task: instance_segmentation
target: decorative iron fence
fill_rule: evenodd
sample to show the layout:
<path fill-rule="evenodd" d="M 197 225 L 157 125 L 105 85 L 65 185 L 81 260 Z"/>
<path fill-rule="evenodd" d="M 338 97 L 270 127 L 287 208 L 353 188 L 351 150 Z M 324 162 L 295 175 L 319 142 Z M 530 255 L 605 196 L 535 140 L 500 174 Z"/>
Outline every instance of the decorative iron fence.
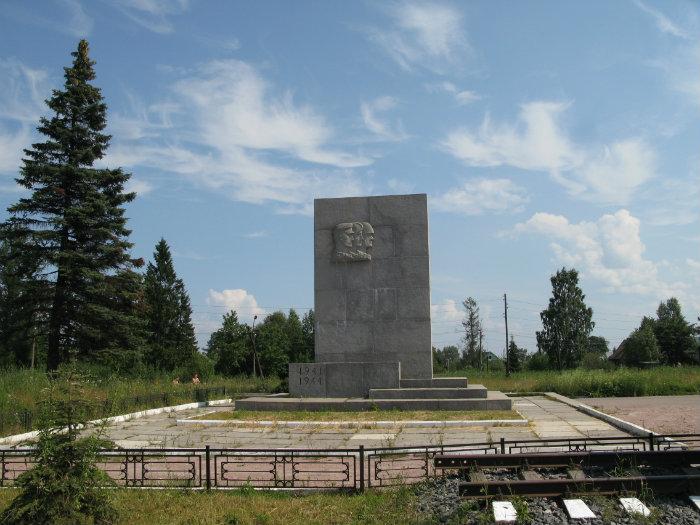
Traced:
<path fill-rule="evenodd" d="M 533 440 L 501 440 L 496 442 L 417 447 L 400 447 L 333 449 L 238 449 L 216 448 L 166 449 L 123 449 L 105 450 L 100 455 L 98 465 L 107 473 L 117 486 L 143 488 L 150 487 L 200 489 L 227 489 L 245 487 L 260 489 L 286 489 L 363 490 L 367 487 L 385 487 L 434 479 L 454 472 L 447 468 L 434 467 L 435 455 L 467 453 L 500 454 L 531 452 L 616 450 L 647 450 L 700 449 L 700 434 L 657 435 L 651 434 L 646 437 L 609 437 Z M 32 449 L 0 449 L 0 487 L 11 486 L 20 474 L 32 468 L 35 460 Z"/>
<path fill-rule="evenodd" d="M 97 419 L 120 414 L 124 412 L 155 407 L 168 406 L 172 404 L 207 401 L 213 399 L 231 397 L 235 393 L 228 392 L 226 386 L 220 387 L 196 388 L 181 392 L 167 392 L 137 395 L 132 397 L 116 399 L 108 399 L 95 403 L 90 418 Z M 0 437 L 9 431 L 16 432 L 27 432 L 33 430 L 36 419 L 35 411 L 24 408 L 0 410 Z"/>

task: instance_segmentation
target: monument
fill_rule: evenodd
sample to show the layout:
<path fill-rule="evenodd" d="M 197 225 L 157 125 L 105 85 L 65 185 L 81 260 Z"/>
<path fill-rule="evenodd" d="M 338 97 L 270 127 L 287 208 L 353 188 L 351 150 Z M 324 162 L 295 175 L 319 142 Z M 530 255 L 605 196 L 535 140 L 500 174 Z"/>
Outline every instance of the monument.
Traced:
<path fill-rule="evenodd" d="M 314 269 L 315 363 L 289 363 L 289 396 L 270 398 L 257 397 L 237 401 L 237 407 L 260 410 L 271 409 L 301 409 L 308 410 L 386 408 L 427 409 L 511 409 L 511 400 L 499 392 L 488 392 L 482 385 L 468 385 L 466 378 L 434 378 L 432 366 L 427 195 L 423 194 L 317 199 L 314 203 Z"/>

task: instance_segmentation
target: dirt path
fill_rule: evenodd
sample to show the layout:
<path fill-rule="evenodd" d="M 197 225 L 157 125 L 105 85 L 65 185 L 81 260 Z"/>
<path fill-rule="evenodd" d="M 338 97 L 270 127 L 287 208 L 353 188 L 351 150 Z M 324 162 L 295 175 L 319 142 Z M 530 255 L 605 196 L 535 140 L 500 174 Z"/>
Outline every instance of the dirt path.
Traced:
<path fill-rule="evenodd" d="M 622 397 L 618 398 L 582 398 L 578 400 L 609 414 L 639 425 L 650 430 L 663 434 L 700 433 L 700 395 L 684 395 L 678 396 Z"/>

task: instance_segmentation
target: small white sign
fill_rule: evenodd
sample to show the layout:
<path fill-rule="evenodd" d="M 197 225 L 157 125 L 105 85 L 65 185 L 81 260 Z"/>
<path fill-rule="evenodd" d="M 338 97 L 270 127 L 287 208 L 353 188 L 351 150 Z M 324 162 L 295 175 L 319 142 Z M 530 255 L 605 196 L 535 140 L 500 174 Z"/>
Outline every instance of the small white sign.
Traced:
<path fill-rule="evenodd" d="M 630 514 L 640 514 L 647 518 L 650 514 L 650 511 L 639 499 L 635 498 L 619 498 L 620 501 L 624 509 Z"/>
<path fill-rule="evenodd" d="M 508 501 L 494 501 L 492 504 L 493 509 L 494 519 L 496 523 L 512 523 L 516 521 L 517 517 L 517 513 L 512 503 Z"/>
<path fill-rule="evenodd" d="M 563 502 L 567 512 L 571 519 L 583 519 L 596 518 L 595 514 L 587 505 L 582 499 L 564 499 Z"/>

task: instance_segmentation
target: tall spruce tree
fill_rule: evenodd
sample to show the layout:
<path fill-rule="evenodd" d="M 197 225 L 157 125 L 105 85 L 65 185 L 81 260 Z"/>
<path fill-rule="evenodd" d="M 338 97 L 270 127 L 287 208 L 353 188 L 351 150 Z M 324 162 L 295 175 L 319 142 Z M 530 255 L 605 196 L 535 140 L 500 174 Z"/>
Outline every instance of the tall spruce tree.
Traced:
<path fill-rule="evenodd" d="M 170 370 L 188 364 L 193 358 L 197 349 L 194 327 L 191 318 L 192 313 L 190 301 L 183 282 L 176 275 L 168 243 L 162 238 L 156 245 L 152 263 L 148 263 L 144 284 L 148 340 L 147 361 L 155 367 Z"/>
<path fill-rule="evenodd" d="M 117 366 L 130 366 L 142 343 L 140 321 L 133 311 L 140 293 L 140 276 L 132 269 L 143 262 L 129 258 L 131 246 L 123 206 L 135 198 L 135 193 L 124 193 L 124 185 L 130 176 L 119 169 L 94 169 L 92 164 L 103 157 L 111 136 L 102 133 L 106 125 L 106 107 L 99 89 L 90 83 L 95 77 L 87 41 L 81 39 L 71 66 L 64 68 L 65 83 L 62 90 L 55 90 L 46 102 L 53 114 L 51 118 L 41 118 L 37 130 L 48 139 L 27 149 L 17 182 L 32 193 L 7 209 L 10 215 L 2 229 L 4 237 L 18 246 L 22 258 L 36 262 L 39 269 L 31 284 L 47 296 L 47 369 L 54 369 L 74 355 L 79 358 L 102 361 Z"/>
<path fill-rule="evenodd" d="M 585 296 L 578 284 L 578 272 L 574 269 L 569 270 L 563 268 L 551 277 L 552 295 L 547 309 L 541 312 L 540 316 L 544 330 L 536 332 L 538 349 L 547 353 L 550 362 L 558 369 L 571 368 L 577 366 L 586 350 L 588 343 L 588 338 L 595 325 L 592 319 L 592 309 L 585 305 Z"/>

